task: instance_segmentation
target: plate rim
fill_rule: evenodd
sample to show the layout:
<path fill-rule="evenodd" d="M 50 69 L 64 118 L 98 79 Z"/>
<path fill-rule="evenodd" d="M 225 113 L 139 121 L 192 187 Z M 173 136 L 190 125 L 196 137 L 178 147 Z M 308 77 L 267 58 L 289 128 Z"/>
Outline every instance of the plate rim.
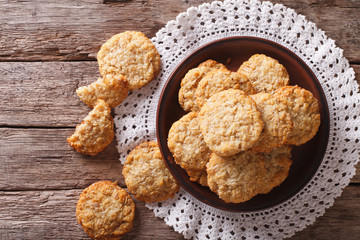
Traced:
<path fill-rule="evenodd" d="M 306 186 L 316 174 L 323 161 L 329 141 L 330 133 L 330 115 L 329 108 L 326 96 L 321 84 L 316 75 L 311 68 L 305 61 L 294 52 L 285 46 L 271 40 L 264 38 L 250 35 L 248 36 L 243 35 L 241 36 L 230 36 L 217 39 L 201 45 L 194 49 L 181 59 L 168 76 L 162 88 L 156 110 L 156 136 L 161 154 L 165 162 L 166 167 L 167 167 L 172 175 L 183 189 L 192 196 L 201 202 L 217 209 L 224 210 L 229 212 L 246 213 L 266 210 L 277 206 L 287 201 L 303 190 Z M 286 198 L 272 205 L 265 207 L 254 209 L 245 210 L 243 209 L 236 209 L 232 208 L 230 209 L 215 205 L 191 191 L 187 188 L 187 182 L 185 185 L 174 173 L 167 158 L 164 156 L 163 145 L 160 144 L 160 131 L 158 130 L 160 125 L 159 118 L 162 101 L 171 80 L 181 65 L 195 53 L 211 45 L 224 41 L 234 40 L 236 39 L 246 39 L 265 42 L 272 45 L 277 48 L 284 49 L 296 57 L 297 61 L 301 63 L 316 81 L 315 82 L 316 87 L 323 100 L 322 103 L 326 117 L 326 122 L 321 121 L 321 124 L 325 124 L 326 134 L 326 143 L 325 143 L 321 154 L 321 158 L 313 172 L 303 184 Z M 237 205 L 242 203 L 233 204 L 235 203 L 225 203 L 228 205 Z"/>

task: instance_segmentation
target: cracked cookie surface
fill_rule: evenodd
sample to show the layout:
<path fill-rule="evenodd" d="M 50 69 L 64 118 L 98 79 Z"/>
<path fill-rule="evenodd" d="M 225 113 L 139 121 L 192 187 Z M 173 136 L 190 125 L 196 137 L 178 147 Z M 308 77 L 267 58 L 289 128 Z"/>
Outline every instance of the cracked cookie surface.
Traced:
<path fill-rule="evenodd" d="M 159 149 L 157 142 L 144 142 L 133 149 L 126 158 L 122 172 L 123 173 L 128 190 L 139 200 L 147 203 L 152 202 L 163 201 L 169 198 L 172 198 L 179 189 L 179 185 L 166 166 Z"/>
<path fill-rule="evenodd" d="M 252 56 L 239 67 L 238 72 L 246 75 L 252 84 L 254 88 L 258 93 L 263 92 L 269 93 L 273 93 L 279 88 L 288 85 L 289 81 L 289 76 L 287 71 L 283 65 L 279 63 L 279 61 L 263 54 L 256 54 Z"/>
<path fill-rule="evenodd" d="M 249 95 L 257 93 L 253 88 L 251 83 L 245 75 L 227 70 L 228 69 L 216 69 L 207 73 L 199 82 L 195 92 L 196 96 L 196 102 L 198 107 L 201 108 L 210 97 L 216 93 L 226 90 L 231 89 L 239 89 L 243 91 Z"/>
<path fill-rule="evenodd" d="M 198 111 L 201 109 L 197 106 L 196 99 L 196 91 L 198 84 L 203 77 L 209 72 L 215 69 L 227 69 L 224 65 L 213 60 L 210 59 L 198 65 L 199 66 L 188 71 L 187 73 L 181 81 L 181 87 L 179 91 L 178 96 L 179 102 L 182 108 L 186 111 Z"/>
<path fill-rule="evenodd" d="M 260 113 L 257 108 L 254 100 L 250 97 L 246 95 L 243 91 L 234 89 L 229 89 L 216 94 L 209 98 L 209 99 L 201 109 L 199 116 L 199 122 L 200 128 L 204 136 L 204 140 L 211 151 L 221 156 L 229 156 L 248 149 L 252 147 L 258 140 L 264 125 Z"/>
<path fill-rule="evenodd" d="M 287 144 L 300 145 L 304 144 L 315 136 L 317 132 L 321 122 L 318 102 L 311 92 L 307 90 L 297 86 L 287 86 L 276 90 L 275 96 L 279 98 L 287 107 L 287 111 L 289 112 L 294 125 L 294 126 L 290 134 L 285 143 Z"/>
<path fill-rule="evenodd" d="M 274 148 L 278 147 L 284 144 L 293 127 L 293 125 L 290 114 L 287 112 L 287 108 L 279 99 L 274 96 L 267 93 L 259 93 L 251 96 L 255 101 L 258 109 L 260 111 L 264 124 L 264 128 L 257 143 L 252 147 L 253 150 L 263 152 L 270 152 Z"/>
<path fill-rule="evenodd" d="M 82 192 L 77 203 L 76 214 L 77 221 L 83 228 L 86 233 L 93 239 L 120 239 L 121 237 L 132 229 L 135 213 L 135 204 L 127 192 L 115 183 L 108 181 L 101 181 L 92 184 Z"/>
<path fill-rule="evenodd" d="M 128 82 L 129 91 L 138 89 L 154 79 L 160 72 L 161 61 L 159 53 L 153 43 L 141 32 L 128 31 L 115 35 L 105 42 L 98 53 L 97 58 L 99 66 L 99 70 L 102 76 L 106 76 L 107 74 L 114 75 L 124 75 Z"/>
<path fill-rule="evenodd" d="M 84 119 L 82 123 L 77 126 L 74 134 L 67 139 L 68 144 L 74 149 L 79 152 L 86 155 L 95 156 L 106 148 L 112 141 L 114 137 L 114 123 L 113 119 L 111 115 L 111 109 L 107 103 L 104 100 L 100 99 L 95 106 L 88 114 Z"/>
<path fill-rule="evenodd" d="M 227 157 L 223 157 L 213 153 L 210 158 L 208 165 L 207 163 L 208 183 L 211 190 L 219 195 L 219 197 L 228 203 L 239 203 L 247 201 L 259 194 L 265 194 L 269 192 L 275 187 L 279 185 L 285 180 L 288 175 L 289 169 L 291 165 L 291 148 L 287 146 L 278 149 L 274 149 L 270 154 L 264 154 L 249 150 Z"/>
<path fill-rule="evenodd" d="M 100 78 L 96 81 L 87 86 L 83 86 L 78 88 L 76 92 L 80 99 L 89 106 L 93 108 L 96 104 L 97 100 L 102 99 L 112 108 L 116 107 L 118 105 L 127 97 L 128 93 L 128 84 L 125 77 L 122 75 L 107 75 L 103 78 Z"/>
<path fill-rule="evenodd" d="M 192 181 L 196 181 L 203 185 L 206 185 L 203 174 L 205 173 L 206 164 L 210 157 L 211 152 L 204 141 L 203 136 L 198 123 L 197 117 L 198 113 L 196 112 L 190 112 L 177 121 L 173 124 L 169 131 L 168 138 L 168 146 L 173 155 L 175 162 L 185 169 L 187 173 Z"/>

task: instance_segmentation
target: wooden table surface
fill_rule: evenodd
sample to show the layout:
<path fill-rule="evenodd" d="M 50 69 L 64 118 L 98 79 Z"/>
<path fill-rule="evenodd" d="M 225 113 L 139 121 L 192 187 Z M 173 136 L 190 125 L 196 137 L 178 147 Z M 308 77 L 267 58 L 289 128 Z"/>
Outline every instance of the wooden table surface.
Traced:
<path fill-rule="evenodd" d="M 96 80 L 99 75 L 95 56 L 102 43 L 114 34 L 127 30 L 143 31 L 150 38 L 170 20 L 191 6 L 195 6 L 207 1 L 195 0 L 77 0 L 63 0 L 59 1 L 43 0 L 18 0 L 8 1 L 0 0 L 0 138 L 0 239 L 88 239 L 80 226 L 76 223 L 75 216 L 76 202 L 81 191 L 93 182 L 105 179 L 118 181 L 122 187 L 126 187 L 121 172 L 122 168 L 114 142 L 102 153 L 95 157 L 87 157 L 72 151 L 65 141 L 89 110 L 76 96 L 75 89 Z M 304 15 L 318 26 L 344 50 L 344 54 L 350 62 L 356 73 L 356 80 L 360 81 L 360 0 L 283 0 L 274 0 L 273 3 L 281 3 Z M 357 174 L 332 207 L 311 226 L 293 236 L 292 240 L 309 239 L 341 239 L 354 240 L 360 239 L 360 175 Z M 134 228 L 124 239 L 184 239 L 182 235 L 177 233 L 158 218 L 139 201 L 135 201 L 137 207 Z"/>

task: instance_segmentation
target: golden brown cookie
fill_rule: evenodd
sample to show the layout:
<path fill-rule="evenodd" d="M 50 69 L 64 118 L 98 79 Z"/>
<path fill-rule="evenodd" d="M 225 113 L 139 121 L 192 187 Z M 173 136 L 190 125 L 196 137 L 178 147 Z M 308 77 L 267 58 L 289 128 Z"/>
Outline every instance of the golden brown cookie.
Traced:
<path fill-rule="evenodd" d="M 96 81 L 87 86 L 84 86 L 77 89 L 76 92 L 80 99 L 90 107 L 94 107 L 98 99 L 104 99 L 108 105 L 112 108 L 116 107 L 118 105 L 125 99 L 128 94 L 128 84 L 125 77 L 122 75 L 107 75 L 103 78 L 100 78 Z"/>
<path fill-rule="evenodd" d="M 157 142 L 144 142 L 133 149 L 127 157 L 122 172 L 123 173 L 128 190 L 139 200 L 145 202 L 152 202 L 163 201 L 169 198 L 172 198 L 179 189 L 179 186 L 177 182 L 166 167 L 158 146 Z"/>
<path fill-rule="evenodd" d="M 252 147 L 253 150 L 263 152 L 270 152 L 274 148 L 281 146 L 285 142 L 293 127 L 290 115 L 287 111 L 287 108 L 279 99 L 272 95 L 267 93 L 259 93 L 251 96 L 255 101 L 258 109 L 260 111 L 264 124 L 264 128 L 257 143 Z"/>
<path fill-rule="evenodd" d="M 223 157 L 213 153 L 210 158 L 208 165 L 207 163 L 208 184 L 211 190 L 227 203 L 238 203 L 247 201 L 259 193 L 258 187 L 262 182 L 262 178 L 266 175 L 265 162 L 264 156 L 260 153 L 252 151 L 244 151 L 232 156 L 227 157 Z"/>
<path fill-rule="evenodd" d="M 199 64 L 198 67 L 205 67 L 213 69 L 226 69 L 226 67 L 222 64 L 212 59 L 209 59 Z"/>
<path fill-rule="evenodd" d="M 208 187 L 207 179 L 207 175 L 206 168 L 202 171 L 202 173 L 200 177 L 197 181 L 200 185 L 207 187 Z"/>
<path fill-rule="evenodd" d="M 160 71 L 161 62 L 159 53 L 153 43 L 141 32 L 127 31 L 113 36 L 107 42 L 103 44 L 97 55 L 97 59 L 99 64 L 99 69 L 102 76 L 106 76 L 107 74 L 116 75 L 124 75 L 129 83 L 129 90 L 133 90 L 138 89 L 152 80 L 157 76 Z"/>
<path fill-rule="evenodd" d="M 226 157 L 222 157 L 213 153 L 210 158 L 208 165 L 207 163 L 208 183 L 211 190 L 219 195 L 219 197 L 228 203 L 239 203 L 247 201 L 258 194 L 263 194 L 267 193 L 284 181 L 288 175 L 288 173 L 291 163 L 289 151 L 286 149 L 279 150 L 275 149 L 270 154 L 266 155 L 251 150 L 242 152 L 232 156 Z"/>
<path fill-rule="evenodd" d="M 74 134 L 67 139 L 68 144 L 74 149 L 79 152 L 86 155 L 95 156 L 106 148 L 112 141 L 114 137 L 114 133 L 113 126 L 114 123 L 111 114 L 111 109 L 108 105 L 104 100 L 100 99 L 95 106 L 84 119 L 82 123 L 77 126 Z"/>
<path fill-rule="evenodd" d="M 198 120 L 199 122 L 200 128 L 204 136 L 204 140 L 211 151 L 221 156 L 229 156 L 248 149 L 252 147 L 258 140 L 264 125 L 260 113 L 257 108 L 254 100 L 250 97 L 246 95 L 243 91 L 234 89 L 229 89 L 213 95 L 204 105 L 201 109 Z"/>
<path fill-rule="evenodd" d="M 177 121 L 173 124 L 169 131 L 168 138 L 168 146 L 174 157 L 175 162 L 185 169 L 189 176 L 191 181 L 198 181 L 203 184 L 203 180 L 199 181 L 204 172 L 206 164 L 210 157 L 211 152 L 204 141 L 203 136 L 198 123 L 197 116 L 198 112 L 190 112 Z"/>
<path fill-rule="evenodd" d="M 263 184 L 260 186 L 259 191 L 260 193 L 265 194 L 271 191 L 275 187 L 281 184 L 287 177 L 292 163 L 291 156 L 291 146 L 287 145 L 282 146 L 274 149 L 270 152 L 264 155 L 266 162 L 265 166 L 267 173 L 263 180 Z"/>
<path fill-rule="evenodd" d="M 185 76 L 181 81 L 181 87 L 178 94 L 179 102 L 182 108 L 186 111 L 199 111 L 200 109 L 196 103 L 196 97 L 195 93 L 199 82 L 207 73 L 214 69 L 226 69 L 226 67 L 222 64 L 210 59 L 202 63 L 196 68 L 190 69 Z"/>
<path fill-rule="evenodd" d="M 312 93 L 300 87 L 296 86 L 287 86 L 277 90 L 275 96 L 279 98 L 287 107 L 287 110 L 290 114 L 294 126 L 292 130 L 285 143 L 287 144 L 300 145 L 305 143 L 314 137 L 316 134 L 320 125 L 320 115 L 318 103 L 317 99 L 313 95 Z"/>
<path fill-rule="evenodd" d="M 251 82 L 247 78 L 245 75 L 230 71 L 226 69 L 214 69 L 205 75 L 200 81 L 196 89 L 196 102 L 198 107 L 201 108 L 204 104 L 210 97 L 216 93 L 229 89 L 239 89 L 243 91 L 247 94 L 254 94 L 256 93 L 252 86 Z"/>
<path fill-rule="evenodd" d="M 93 239 L 120 239 L 121 237 L 132 229 L 135 213 L 135 204 L 127 192 L 115 183 L 108 181 L 101 181 L 92 184 L 82 192 L 77 203 L 76 214 L 77 221 L 83 228 L 86 233 Z"/>
<path fill-rule="evenodd" d="M 288 85 L 289 81 L 289 76 L 285 67 L 276 60 L 263 54 L 256 54 L 251 56 L 249 60 L 243 63 L 238 70 L 239 73 L 246 75 L 251 82 L 254 88 L 258 93 L 261 92 L 271 93 L 275 92 L 279 88 Z"/>

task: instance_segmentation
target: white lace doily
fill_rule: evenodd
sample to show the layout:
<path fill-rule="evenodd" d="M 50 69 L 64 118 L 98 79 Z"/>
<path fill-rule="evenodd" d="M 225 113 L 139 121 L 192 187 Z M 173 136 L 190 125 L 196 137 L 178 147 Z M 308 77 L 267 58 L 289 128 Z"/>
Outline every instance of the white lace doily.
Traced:
<path fill-rule="evenodd" d="M 320 82 L 326 96 L 329 108 L 330 124 L 329 142 L 322 163 L 310 182 L 298 193 L 288 200 L 272 208 L 244 213 L 233 213 L 216 209 L 201 202 L 182 189 L 174 198 L 161 203 L 147 205 L 157 216 L 164 218 L 165 222 L 187 238 L 200 239 L 280 239 L 291 236 L 314 222 L 316 218 L 324 214 L 326 208 L 332 206 L 335 198 L 341 195 L 343 188 L 349 184 L 351 178 L 355 173 L 355 166 L 359 160 L 360 118 L 360 96 L 353 69 L 349 67 L 349 63 L 343 56 L 343 51 L 335 46 L 334 40 L 330 39 L 311 22 L 307 21 L 305 17 L 282 5 L 265 2 L 245 0 L 226 0 L 222 2 L 217 1 L 190 8 L 177 16 L 176 20 L 168 22 L 166 26 L 158 32 L 152 40 L 160 53 L 162 61 L 162 70 L 159 77 L 141 89 L 130 94 L 121 105 L 115 109 L 116 138 L 121 163 L 133 147 L 146 140 L 156 140 L 156 112 L 159 96 L 166 80 L 170 74 L 183 58 L 201 46 L 212 41 L 229 36 L 255 36 L 276 42 L 291 50 L 311 68 Z"/>

